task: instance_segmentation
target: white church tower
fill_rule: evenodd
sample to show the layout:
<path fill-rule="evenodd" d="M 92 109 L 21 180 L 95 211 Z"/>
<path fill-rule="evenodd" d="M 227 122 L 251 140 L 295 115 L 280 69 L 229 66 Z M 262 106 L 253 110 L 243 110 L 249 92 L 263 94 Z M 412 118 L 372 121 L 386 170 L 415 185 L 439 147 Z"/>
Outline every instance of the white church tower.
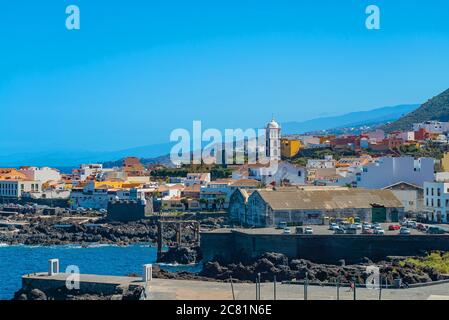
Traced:
<path fill-rule="evenodd" d="M 281 145 L 281 128 L 279 124 L 273 119 L 267 124 L 266 131 L 266 156 L 272 161 L 281 161 L 281 149 L 280 151 Z"/>

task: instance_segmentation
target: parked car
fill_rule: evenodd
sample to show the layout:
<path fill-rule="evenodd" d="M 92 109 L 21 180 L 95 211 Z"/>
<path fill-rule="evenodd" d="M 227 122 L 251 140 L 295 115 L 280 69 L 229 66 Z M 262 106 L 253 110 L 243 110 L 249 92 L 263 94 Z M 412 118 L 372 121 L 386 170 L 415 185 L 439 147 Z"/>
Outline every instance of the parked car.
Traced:
<path fill-rule="evenodd" d="M 414 230 L 417 226 L 417 222 L 412 220 L 409 220 L 407 224 L 407 227 L 412 228 L 414 228 Z"/>
<path fill-rule="evenodd" d="M 379 223 L 374 223 L 373 226 L 374 230 L 376 228 L 381 228 L 381 224 Z"/>
<path fill-rule="evenodd" d="M 418 224 L 416 228 L 418 230 L 424 232 L 426 232 L 428 228 L 428 226 L 422 224 Z"/>
<path fill-rule="evenodd" d="M 383 235 L 385 234 L 385 231 L 380 227 L 375 227 L 374 230 L 374 234 Z"/>
<path fill-rule="evenodd" d="M 305 234 L 309 234 L 309 235 L 313 234 L 313 229 L 310 227 L 306 227 L 304 232 Z"/>
<path fill-rule="evenodd" d="M 287 228 L 287 222 L 283 221 L 279 222 L 279 223 L 277 227 L 277 229 L 283 229 Z"/>
<path fill-rule="evenodd" d="M 430 226 L 427 231 L 427 233 L 432 234 L 444 234 L 445 232 L 445 230 L 439 227 L 434 226 Z"/>
<path fill-rule="evenodd" d="M 374 233 L 373 229 L 367 228 L 366 228 L 362 230 L 362 234 L 372 234 Z"/>
<path fill-rule="evenodd" d="M 352 227 L 352 226 L 348 228 L 345 231 L 346 234 L 357 234 L 358 229 L 356 227 Z"/>
<path fill-rule="evenodd" d="M 360 223 L 355 223 L 354 225 L 357 230 L 362 230 L 362 224 Z"/>
<path fill-rule="evenodd" d="M 397 225 L 390 225 L 388 229 L 388 230 L 393 231 L 400 230 L 401 228 L 401 226 Z"/>
<path fill-rule="evenodd" d="M 399 234 L 404 235 L 410 235 L 411 232 L 410 229 L 409 229 L 405 227 L 401 227 L 399 231 Z"/>
<path fill-rule="evenodd" d="M 362 229 L 372 229 L 372 225 L 368 223 L 364 223 L 362 226 Z"/>
<path fill-rule="evenodd" d="M 290 228 L 284 228 L 283 231 L 284 234 L 291 234 L 291 232 Z"/>
<path fill-rule="evenodd" d="M 345 234 L 345 230 L 342 228 L 337 226 L 334 230 L 334 234 Z"/>
<path fill-rule="evenodd" d="M 340 227 L 336 224 L 338 223 L 330 223 L 329 228 L 329 230 L 336 230 L 334 229 L 338 228 Z"/>

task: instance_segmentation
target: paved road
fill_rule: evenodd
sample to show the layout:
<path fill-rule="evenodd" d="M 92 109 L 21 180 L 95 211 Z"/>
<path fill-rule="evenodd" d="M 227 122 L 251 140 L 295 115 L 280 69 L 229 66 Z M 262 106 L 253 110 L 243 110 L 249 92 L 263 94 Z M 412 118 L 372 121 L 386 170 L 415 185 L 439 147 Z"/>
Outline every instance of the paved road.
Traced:
<path fill-rule="evenodd" d="M 230 283 L 205 282 L 195 281 L 154 279 L 150 287 L 150 298 L 155 300 L 164 299 L 201 300 L 232 300 L 232 292 Z M 445 299 L 449 298 L 449 284 L 440 284 L 431 286 L 408 289 L 382 289 L 382 300 L 419 300 L 438 299 Z M 301 285 L 277 284 L 277 299 L 282 300 L 300 300 L 304 299 L 304 287 Z M 308 286 L 308 300 L 337 300 L 337 291 L 335 287 L 330 287 Z M 255 300 L 255 284 L 240 283 L 234 285 L 234 292 L 237 300 Z M 371 290 L 364 288 L 357 288 L 356 291 L 357 300 L 379 300 L 379 290 Z M 273 300 L 274 296 L 273 283 L 263 283 L 261 286 L 261 296 L 262 300 Z M 346 288 L 340 288 L 340 300 L 353 300 L 353 292 Z"/>
<path fill-rule="evenodd" d="M 233 300 L 233 295 L 230 283 L 222 283 L 218 282 L 160 279 L 153 279 L 149 284 L 150 300 Z M 382 289 L 382 300 L 416 300 L 441 299 L 449 299 L 449 283 L 409 289 Z M 80 281 L 92 288 L 108 288 L 112 290 L 118 285 L 129 285 L 133 286 L 144 285 L 141 278 L 91 275 L 80 275 Z M 65 284 L 66 279 L 69 274 L 60 274 L 49 276 L 45 273 L 38 273 L 24 276 L 25 280 L 31 281 L 35 287 L 40 288 L 40 285 L 47 287 L 52 286 L 57 287 Z M 304 285 L 278 284 L 276 288 L 276 295 L 278 300 L 304 300 Z M 307 300 L 337 300 L 337 289 L 333 287 L 308 286 Z M 233 283 L 234 292 L 236 300 L 255 300 L 256 290 L 255 284 L 247 283 Z M 356 294 L 357 300 L 379 300 L 379 291 L 362 288 L 356 288 Z M 274 283 L 261 283 L 261 300 L 274 300 Z M 339 299 L 344 300 L 353 300 L 355 294 L 348 287 L 342 287 L 339 292 Z"/>

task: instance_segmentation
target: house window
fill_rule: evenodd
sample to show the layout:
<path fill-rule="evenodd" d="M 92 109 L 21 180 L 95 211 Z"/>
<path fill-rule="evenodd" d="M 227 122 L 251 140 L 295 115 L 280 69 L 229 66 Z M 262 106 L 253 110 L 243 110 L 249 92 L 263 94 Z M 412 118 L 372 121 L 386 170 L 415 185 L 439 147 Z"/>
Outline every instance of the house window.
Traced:
<path fill-rule="evenodd" d="M 298 171 L 298 177 L 301 177 L 302 176 L 302 172 L 300 171 Z"/>
<path fill-rule="evenodd" d="M 437 195 L 440 196 L 441 196 L 441 190 L 439 187 L 437 190 Z"/>
<path fill-rule="evenodd" d="M 437 199 L 437 207 L 441 207 L 441 200 L 439 199 Z"/>

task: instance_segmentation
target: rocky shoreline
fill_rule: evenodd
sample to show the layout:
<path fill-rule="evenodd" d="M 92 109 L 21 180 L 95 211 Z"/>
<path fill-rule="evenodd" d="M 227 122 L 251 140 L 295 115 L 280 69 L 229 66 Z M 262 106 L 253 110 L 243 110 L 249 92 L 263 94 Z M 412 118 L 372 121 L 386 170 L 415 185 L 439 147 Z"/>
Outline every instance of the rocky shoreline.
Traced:
<path fill-rule="evenodd" d="M 157 241 L 157 225 L 155 221 L 151 220 L 143 220 L 132 222 L 124 223 L 93 219 L 87 223 L 66 222 L 58 218 L 51 217 L 46 219 L 35 217 L 28 217 L 18 221 L 26 223 L 18 229 L 13 228 L 0 231 L 0 243 L 11 245 L 63 245 L 76 244 L 80 245 L 89 244 L 111 244 L 126 245 L 138 243 L 153 243 Z M 165 244 L 170 246 L 176 244 L 176 231 L 173 226 L 168 225 L 164 227 L 163 236 Z M 223 223 L 223 219 L 218 219 L 210 218 L 200 222 L 202 228 L 210 229 L 220 227 Z M 182 243 L 191 243 L 194 239 L 194 231 L 191 226 L 185 225 L 182 230 Z"/>
<path fill-rule="evenodd" d="M 249 264 L 236 263 L 226 264 L 215 261 L 205 263 L 201 272 L 197 273 L 180 272 L 168 274 L 163 271 L 158 271 L 154 277 L 174 279 L 211 281 L 228 281 L 232 277 L 233 281 L 240 282 L 255 282 L 259 273 L 262 282 L 272 282 L 276 276 L 276 281 L 303 281 L 307 278 L 310 283 L 325 285 L 339 283 L 343 285 L 354 282 L 363 286 L 371 273 L 366 270 L 368 266 L 378 266 L 384 285 L 392 286 L 396 285 L 396 280 L 400 278 L 404 286 L 421 283 L 427 283 L 447 279 L 447 276 L 430 267 L 419 267 L 406 261 L 406 257 L 390 257 L 384 261 L 374 263 L 366 258 L 358 264 L 342 266 L 322 264 L 318 264 L 304 259 L 295 259 L 289 260 L 285 255 L 278 253 L 265 253 Z"/>

